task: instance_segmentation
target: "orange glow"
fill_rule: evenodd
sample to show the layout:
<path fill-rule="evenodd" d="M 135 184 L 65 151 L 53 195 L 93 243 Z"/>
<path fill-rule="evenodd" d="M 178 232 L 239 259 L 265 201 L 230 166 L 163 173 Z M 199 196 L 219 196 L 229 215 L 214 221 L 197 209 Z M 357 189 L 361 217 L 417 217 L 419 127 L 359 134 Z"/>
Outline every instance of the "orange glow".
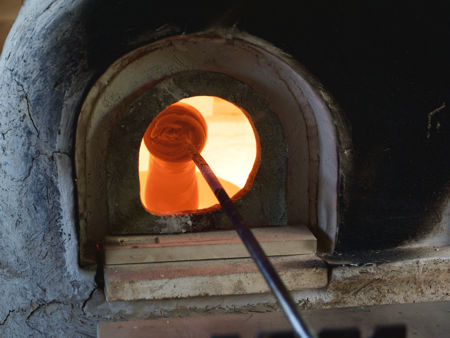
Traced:
<path fill-rule="evenodd" d="M 181 104 L 182 108 L 191 108 L 192 112 L 199 112 L 206 123 L 206 128 L 201 127 L 200 119 L 195 117 L 187 120 L 196 131 L 188 132 L 190 138 L 207 130 L 207 138 L 206 143 L 201 153 L 217 176 L 230 196 L 236 198 L 241 197 L 250 188 L 257 165 L 259 153 L 258 149 L 259 145 L 252 125 L 243 111 L 235 105 L 218 97 L 198 96 L 181 100 L 176 104 L 168 107 L 153 120 L 148 132 L 157 121 L 162 121 L 161 116 L 166 115 L 165 126 L 170 125 L 169 141 L 173 142 L 173 135 L 178 133 L 172 122 L 168 120 L 167 109 Z M 169 215 L 193 213 L 219 205 L 217 200 L 204 179 L 192 161 L 181 157 L 183 150 L 177 150 L 178 155 L 168 154 L 161 141 L 157 141 L 160 153 L 149 145 L 148 136 L 147 131 L 140 146 L 139 161 L 140 195 L 142 203 L 146 210 L 157 215 Z M 194 142 L 200 143 L 203 141 L 198 139 Z M 148 152 L 148 147 L 152 150 L 152 154 Z M 196 149 L 202 149 L 200 144 Z M 165 157 L 165 161 L 160 159 Z"/>

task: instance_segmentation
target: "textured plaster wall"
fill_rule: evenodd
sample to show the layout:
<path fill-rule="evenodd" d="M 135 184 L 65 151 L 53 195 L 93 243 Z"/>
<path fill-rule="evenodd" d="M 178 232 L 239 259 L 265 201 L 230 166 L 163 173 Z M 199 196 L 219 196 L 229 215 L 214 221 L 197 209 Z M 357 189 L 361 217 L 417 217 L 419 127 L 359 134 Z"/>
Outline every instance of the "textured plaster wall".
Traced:
<path fill-rule="evenodd" d="M 79 272 L 76 262 L 77 248 L 73 199 L 73 184 L 71 174 L 71 136 L 73 132 L 73 119 L 64 120 L 64 112 L 74 112 L 79 104 L 88 75 L 84 77 L 85 64 L 79 62 L 79 58 L 74 48 L 80 42 L 80 32 L 72 25 L 77 19 L 72 11 L 78 2 L 62 1 L 27 1 L 6 42 L 0 61 L 0 151 L 1 155 L 0 172 L 0 286 L 0 335 L 8 337 L 17 336 L 43 336 L 50 332 L 55 335 L 73 331 L 74 321 L 80 332 L 92 332 L 92 327 L 82 323 L 82 304 L 94 288 L 93 278 Z M 62 143 L 59 137 L 61 133 L 68 135 Z M 42 58 L 46 53 L 55 57 Z M 77 74 L 77 83 L 73 78 L 73 74 Z M 48 89 L 50 85 L 52 89 L 50 96 Z"/>

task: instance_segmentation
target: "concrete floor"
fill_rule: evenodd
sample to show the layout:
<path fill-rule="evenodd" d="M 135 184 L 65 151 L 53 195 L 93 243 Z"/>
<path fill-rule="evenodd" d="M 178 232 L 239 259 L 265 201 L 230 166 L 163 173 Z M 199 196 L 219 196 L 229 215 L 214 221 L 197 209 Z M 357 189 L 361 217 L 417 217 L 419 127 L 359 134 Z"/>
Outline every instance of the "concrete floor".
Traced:
<path fill-rule="evenodd" d="M 423 337 L 438 338 L 450 336 L 450 302 L 433 302 L 431 303 L 399 304 L 361 307 L 327 309 L 304 311 L 303 314 L 314 330 L 318 333 L 325 329 L 333 329 L 358 328 L 362 337 L 372 337 L 376 326 L 406 325 L 408 338 L 413 338 Z M 135 338 L 142 337 L 209 337 L 213 335 L 237 334 L 241 337 L 256 337 L 258 333 L 289 330 L 289 325 L 281 312 L 266 313 L 256 313 L 230 314 L 177 318 L 170 318 L 153 320 L 120 322 L 100 323 L 98 329 L 98 337 L 131 337 Z M 391 336 L 382 335 L 387 338 Z"/>

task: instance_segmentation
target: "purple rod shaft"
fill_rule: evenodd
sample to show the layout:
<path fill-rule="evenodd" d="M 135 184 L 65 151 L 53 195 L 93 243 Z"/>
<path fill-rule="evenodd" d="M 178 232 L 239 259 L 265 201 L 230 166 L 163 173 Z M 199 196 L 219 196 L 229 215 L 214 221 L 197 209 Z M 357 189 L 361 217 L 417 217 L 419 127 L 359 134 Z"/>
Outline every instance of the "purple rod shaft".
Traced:
<path fill-rule="evenodd" d="M 253 234 L 249 228 L 244 223 L 242 218 L 237 209 L 210 167 L 202 156 L 196 152 L 192 152 L 192 159 L 197 166 L 226 213 L 231 220 L 238 234 L 261 272 L 272 292 L 275 296 L 286 315 L 295 333 L 302 338 L 316 337 L 312 330 L 298 311 L 296 305 L 289 292 Z"/>

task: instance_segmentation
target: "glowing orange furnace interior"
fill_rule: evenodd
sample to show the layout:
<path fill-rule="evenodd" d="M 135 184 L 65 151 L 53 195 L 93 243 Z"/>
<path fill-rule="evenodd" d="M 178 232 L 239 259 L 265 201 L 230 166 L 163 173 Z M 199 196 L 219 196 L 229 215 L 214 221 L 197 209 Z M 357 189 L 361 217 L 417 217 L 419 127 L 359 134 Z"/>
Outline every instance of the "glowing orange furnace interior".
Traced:
<path fill-rule="evenodd" d="M 156 215 L 171 215 L 195 213 L 213 207 L 218 207 L 218 202 L 204 179 L 190 158 L 186 158 L 182 143 L 179 138 L 187 139 L 207 161 L 229 195 L 235 200 L 241 198 L 250 188 L 259 164 L 259 144 L 257 135 L 250 120 L 241 108 L 219 97 L 205 96 L 197 96 L 184 99 L 164 109 L 150 124 L 142 140 L 139 155 L 140 196 L 142 204 L 147 211 Z"/>

